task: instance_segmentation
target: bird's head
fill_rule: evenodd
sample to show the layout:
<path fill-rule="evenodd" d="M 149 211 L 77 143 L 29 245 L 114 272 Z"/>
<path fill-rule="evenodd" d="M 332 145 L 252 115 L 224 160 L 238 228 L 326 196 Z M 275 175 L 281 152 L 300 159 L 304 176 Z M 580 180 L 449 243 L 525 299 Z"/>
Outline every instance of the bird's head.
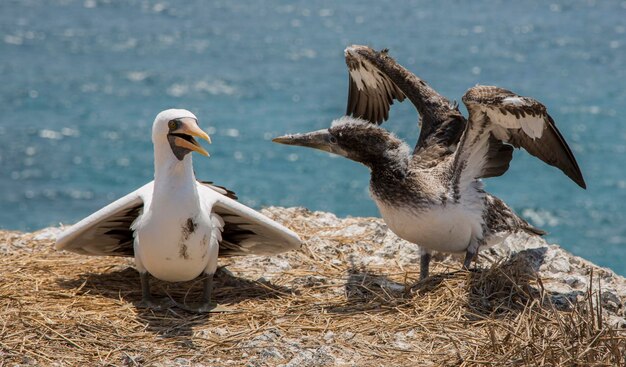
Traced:
<path fill-rule="evenodd" d="M 196 116 L 189 111 L 182 109 L 170 109 L 161 112 L 157 115 L 153 124 L 152 139 L 155 146 L 168 145 L 175 157 L 181 162 L 187 154 L 194 151 L 206 156 L 210 155 L 193 137 L 197 137 L 205 140 L 211 143 L 211 140 L 208 134 L 199 128 Z"/>
<path fill-rule="evenodd" d="M 375 124 L 356 118 L 346 116 L 334 121 L 330 128 L 302 134 L 292 134 L 274 138 L 274 142 L 283 144 L 303 146 L 317 149 L 340 155 L 365 165 L 371 168 L 377 164 L 405 164 L 409 156 L 409 149 L 407 145 L 393 134 Z"/>

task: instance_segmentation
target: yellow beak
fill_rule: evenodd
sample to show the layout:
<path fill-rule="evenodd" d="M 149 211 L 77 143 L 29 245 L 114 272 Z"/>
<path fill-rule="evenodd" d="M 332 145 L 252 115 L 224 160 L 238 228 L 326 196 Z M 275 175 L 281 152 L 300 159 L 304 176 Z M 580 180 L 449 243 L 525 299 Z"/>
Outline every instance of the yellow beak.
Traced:
<path fill-rule="evenodd" d="M 209 153 L 193 139 L 189 140 L 184 139 L 181 137 L 175 135 L 180 134 L 184 134 L 193 137 L 197 137 L 206 140 L 210 145 L 211 140 L 208 134 L 199 128 L 196 120 L 191 118 L 185 118 L 181 119 L 181 123 L 178 129 L 177 129 L 169 133 L 175 136 L 174 143 L 178 146 L 197 152 L 203 155 L 208 157 Z"/>

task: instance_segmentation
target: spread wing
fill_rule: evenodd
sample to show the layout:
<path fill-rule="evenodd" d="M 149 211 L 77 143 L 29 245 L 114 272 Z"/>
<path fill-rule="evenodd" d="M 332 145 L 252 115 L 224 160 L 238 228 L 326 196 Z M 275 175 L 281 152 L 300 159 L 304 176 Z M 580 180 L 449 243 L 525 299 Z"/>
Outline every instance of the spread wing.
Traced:
<path fill-rule="evenodd" d="M 466 187 L 475 179 L 502 175 L 507 169 L 512 156 L 512 146 L 522 148 L 550 165 L 557 167 L 581 187 L 586 188 L 581 171 L 570 149 L 544 106 L 539 102 L 531 98 L 519 96 L 507 90 L 491 86 L 477 86 L 468 90 L 462 98 L 469 112 L 469 121 L 456 154 L 453 167 L 454 183 L 457 190 Z"/>
<path fill-rule="evenodd" d="M 212 211 L 223 219 L 224 223 L 219 252 L 219 256 L 258 255 L 270 255 L 300 248 L 301 241 L 297 234 L 258 212 L 224 195 L 215 195 L 215 192 L 205 187 L 199 186 L 199 193 L 204 200 L 214 201 L 212 205 Z"/>
<path fill-rule="evenodd" d="M 55 249 L 69 251 L 85 255 L 102 256 L 134 256 L 134 237 L 132 225 L 141 214 L 144 206 L 144 198 L 151 198 L 153 187 L 152 181 L 139 189 L 117 200 L 78 222 L 60 234 L 57 238 Z M 201 186 L 210 190 L 217 197 L 224 197 L 233 202 L 236 197 L 234 192 L 223 187 L 215 185 L 211 182 L 205 181 L 198 181 Z M 227 222 L 227 231 L 225 238 L 234 240 L 230 234 L 236 235 L 236 227 Z M 231 246 L 224 242 L 220 246 Z"/>
<path fill-rule="evenodd" d="M 387 50 L 378 52 L 366 46 L 360 46 L 354 45 L 346 49 L 345 56 L 349 72 L 349 92 L 346 114 L 379 124 L 388 119 L 389 110 L 394 100 L 403 101 L 407 96 L 416 108 L 419 114 L 420 137 L 415 148 L 414 154 L 420 156 L 420 161 L 438 161 L 439 157 L 452 154 L 466 125 L 465 118 L 461 115 L 456 105 L 451 103 L 418 77 L 404 68 L 388 55 Z"/>
<path fill-rule="evenodd" d="M 85 255 L 104 256 L 134 256 L 133 244 L 134 240 L 131 225 L 142 212 L 144 205 L 144 197 L 151 197 L 153 186 L 153 181 L 117 200 L 78 222 L 60 234 L 57 238 L 55 247 L 59 250 L 65 250 Z"/>

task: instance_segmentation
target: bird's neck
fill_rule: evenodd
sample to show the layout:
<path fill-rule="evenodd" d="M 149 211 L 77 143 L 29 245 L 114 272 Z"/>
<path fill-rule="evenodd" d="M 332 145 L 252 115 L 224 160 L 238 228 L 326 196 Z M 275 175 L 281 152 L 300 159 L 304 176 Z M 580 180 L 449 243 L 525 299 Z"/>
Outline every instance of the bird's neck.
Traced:
<path fill-rule="evenodd" d="M 182 160 L 178 160 L 171 151 L 167 151 L 168 147 L 164 147 L 167 149 L 155 149 L 155 165 L 154 198 L 167 198 L 181 203 L 179 204 L 189 204 L 185 201 L 197 201 L 198 196 L 195 175 L 193 169 L 191 154 L 187 154 Z"/>
<path fill-rule="evenodd" d="M 379 176 L 383 176 L 400 180 L 404 178 L 407 175 L 409 166 L 409 157 L 404 150 L 391 150 L 384 153 L 369 160 L 366 165 L 370 168 L 372 177 Z"/>

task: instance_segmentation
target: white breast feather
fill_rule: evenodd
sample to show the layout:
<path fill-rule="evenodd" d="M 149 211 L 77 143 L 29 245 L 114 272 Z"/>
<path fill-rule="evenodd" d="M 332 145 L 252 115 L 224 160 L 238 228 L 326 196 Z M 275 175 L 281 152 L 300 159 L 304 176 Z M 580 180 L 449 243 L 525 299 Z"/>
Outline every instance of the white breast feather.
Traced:
<path fill-rule="evenodd" d="M 438 206 L 425 210 L 417 212 L 410 209 L 386 204 L 378 200 L 374 197 L 382 216 L 389 228 L 398 236 L 421 247 L 431 250 L 447 252 L 460 252 L 465 251 L 474 237 L 482 237 L 482 200 L 470 200 L 459 205 Z"/>

